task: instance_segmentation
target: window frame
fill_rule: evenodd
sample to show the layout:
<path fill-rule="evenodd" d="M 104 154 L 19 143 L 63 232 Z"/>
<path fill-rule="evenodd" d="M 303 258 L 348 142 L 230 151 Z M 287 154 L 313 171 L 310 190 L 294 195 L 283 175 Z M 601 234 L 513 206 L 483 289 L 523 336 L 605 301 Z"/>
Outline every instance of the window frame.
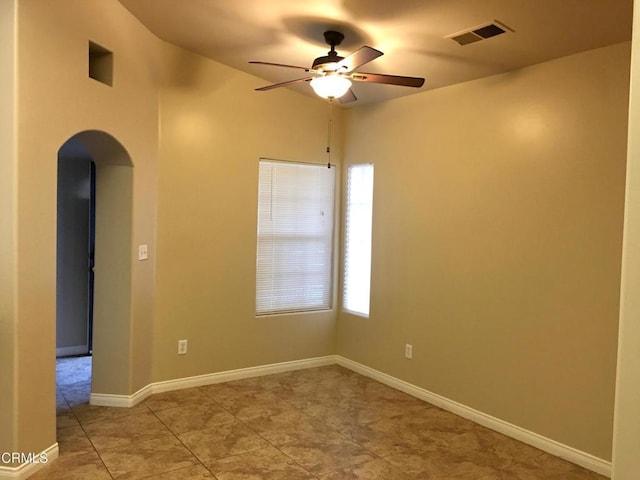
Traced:
<path fill-rule="evenodd" d="M 331 177 L 322 178 L 322 169 L 328 170 L 327 165 L 297 161 L 279 160 L 267 158 L 260 158 L 258 164 L 258 188 L 256 233 L 255 312 L 256 317 L 293 314 L 305 314 L 329 311 L 334 308 L 335 282 L 336 214 L 336 166 L 331 166 Z M 321 219 L 316 223 L 322 224 L 321 233 L 317 235 L 311 234 L 307 231 L 300 233 L 291 231 L 292 224 L 287 224 L 287 235 L 277 231 L 277 227 L 272 226 L 270 232 L 261 231 L 261 211 L 266 207 L 263 203 L 263 182 L 270 184 L 269 212 L 274 204 L 273 177 L 266 181 L 261 175 L 263 165 L 269 165 L 271 175 L 279 165 L 285 170 L 291 167 L 301 167 L 299 175 L 309 174 L 318 178 L 316 188 L 327 190 L 313 192 L 320 197 L 313 197 L 307 189 L 301 189 L 297 183 L 282 187 L 283 183 L 275 188 L 295 190 L 305 193 L 310 201 L 305 205 L 322 206 L 321 218 L 328 212 L 326 223 Z M 275 304 L 262 301 L 269 298 L 273 299 L 274 292 L 283 291 L 272 284 L 266 289 L 267 293 L 261 297 L 261 258 L 261 238 L 265 239 L 263 247 L 269 242 L 286 255 L 291 251 L 299 254 L 315 242 L 321 242 L 321 267 L 316 280 L 322 283 L 317 304 L 313 305 L 305 305 L 303 301 L 297 305 L 275 302 Z M 280 263 L 272 258 L 270 268 L 276 269 L 276 274 L 286 283 L 287 274 L 280 268 L 288 262 Z M 313 274 L 305 273 L 306 269 L 302 268 L 291 272 L 312 280 L 304 284 L 313 286 Z M 295 211 L 300 210 L 295 207 L 299 202 L 299 195 L 291 202 L 282 204 Z M 310 265 L 309 260 L 318 260 L 320 256 L 305 256 L 299 265 Z M 301 248 L 291 250 L 286 247 L 288 242 L 293 242 Z M 305 291 L 297 290 L 293 296 L 305 297 Z M 271 276 L 267 283 L 273 279 L 273 270 Z M 278 298 L 287 297 L 281 293 Z M 305 224 L 307 228 L 314 223 Z M 316 170 L 303 170 L 311 168 Z"/>

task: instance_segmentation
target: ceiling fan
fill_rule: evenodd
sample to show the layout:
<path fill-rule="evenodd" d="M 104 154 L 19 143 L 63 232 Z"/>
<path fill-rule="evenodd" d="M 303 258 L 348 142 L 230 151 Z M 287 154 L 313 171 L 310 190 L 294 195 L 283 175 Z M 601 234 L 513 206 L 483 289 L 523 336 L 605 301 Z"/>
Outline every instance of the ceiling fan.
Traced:
<path fill-rule="evenodd" d="M 351 88 L 351 81 L 395 85 L 419 88 L 424 84 L 425 78 L 358 72 L 354 70 L 383 55 L 383 52 L 368 46 L 363 46 L 347 57 L 340 57 L 334 48 L 342 43 L 344 36 L 341 32 L 334 31 L 325 31 L 324 36 L 325 40 L 331 48 L 327 55 L 315 59 L 310 68 L 298 66 L 257 61 L 250 61 L 251 64 L 267 65 L 302 70 L 310 74 L 304 77 L 259 88 L 255 91 L 264 91 L 298 83 L 309 82 L 316 94 L 324 98 L 338 98 L 341 104 L 358 100 Z"/>

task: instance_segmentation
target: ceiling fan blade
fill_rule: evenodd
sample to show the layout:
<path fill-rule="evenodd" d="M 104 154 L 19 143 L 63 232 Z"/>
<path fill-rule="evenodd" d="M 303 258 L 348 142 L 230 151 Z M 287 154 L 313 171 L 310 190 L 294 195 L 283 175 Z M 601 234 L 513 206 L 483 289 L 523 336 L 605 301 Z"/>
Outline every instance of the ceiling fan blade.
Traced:
<path fill-rule="evenodd" d="M 342 104 L 349 103 L 357 100 L 357 98 L 352 89 L 350 89 L 341 97 L 339 97 L 339 102 Z"/>
<path fill-rule="evenodd" d="M 338 62 L 338 71 L 344 68 L 346 72 L 350 72 L 359 67 L 383 55 L 383 52 L 380 51 L 368 46 L 364 46 Z"/>
<path fill-rule="evenodd" d="M 312 80 L 313 77 L 303 77 L 305 78 L 301 78 L 288 81 L 274 84 L 263 87 L 257 88 L 254 90 L 259 91 L 265 91 L 285 86 L 291 85 L 297 83 L 307 82 L 311 80 Z"/>
<path fill-rule="evenodd" d="M 311 68 L 305 67 L 297 66 L 282 64 L 266 62 L 256 61 L 250 61 L 247 63 L 253 64 L 264 65 L 280 67 L 296 69 L 303 70 L 307 72 L 314 72 Z"/>
<path fill-rule="evenodd" d="M 349 76 L 354 81 L 376 83 L 404 86 L 419 88 L 424 84 L 425 80 L 424 78 L 392 75 L 360 72 L 355 72 Z"/>

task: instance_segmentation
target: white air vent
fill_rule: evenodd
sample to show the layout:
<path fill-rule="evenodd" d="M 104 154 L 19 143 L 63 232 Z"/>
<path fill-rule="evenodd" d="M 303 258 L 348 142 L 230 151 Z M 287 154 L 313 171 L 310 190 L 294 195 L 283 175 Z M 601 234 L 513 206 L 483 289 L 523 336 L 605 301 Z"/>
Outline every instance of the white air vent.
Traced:
<path fill-rule="evenodd" d="M 502 23 L 496 20 L 495 21 L 484 24 L 459 32 L 446 36 L 445 38 L 454 40 L 460 45 L 464 46 L 473 43 L 500 35 L 509 32 L 514 32 L 514 30 Z"/>

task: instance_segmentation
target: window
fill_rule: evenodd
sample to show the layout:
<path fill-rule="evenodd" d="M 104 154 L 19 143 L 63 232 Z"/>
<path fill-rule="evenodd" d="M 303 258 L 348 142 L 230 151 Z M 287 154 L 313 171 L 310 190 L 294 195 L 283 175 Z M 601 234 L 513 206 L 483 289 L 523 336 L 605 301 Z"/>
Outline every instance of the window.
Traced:
<path fill-rule="evenodd" d="M 372 164 L 350 165 L 348 169 L 347 197 L 345 231 L 345 251 L 343 305 L 344 309 L 356 313 L 368 316 L 370 300 L 371 255 L 373 188 L 374 168 Z"/>
<path fill-rule="evenodd" d="M 328 309 L 332 307 L 332 297 L 334 202 L 335 169 L 325 166 L 285 162 L 261 159 L 259 166 L 258 218 L 256 285 L 256 315 Z"/>

